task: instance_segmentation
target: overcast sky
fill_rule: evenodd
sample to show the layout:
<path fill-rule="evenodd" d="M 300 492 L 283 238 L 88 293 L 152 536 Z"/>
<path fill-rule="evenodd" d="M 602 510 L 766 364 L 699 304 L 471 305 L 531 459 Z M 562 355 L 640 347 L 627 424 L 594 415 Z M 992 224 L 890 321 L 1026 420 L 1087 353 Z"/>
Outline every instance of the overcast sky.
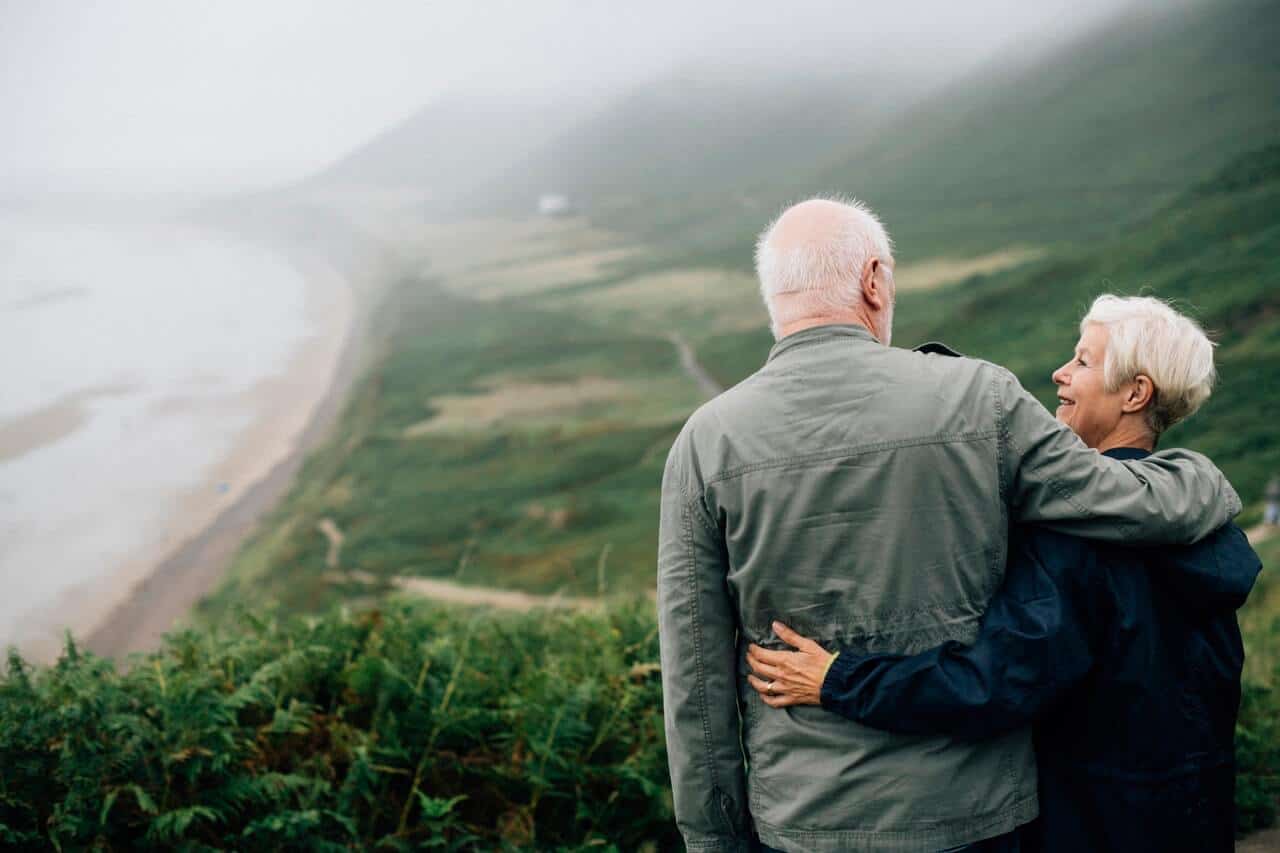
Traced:
<path fill-rule="evenodd" d="M 77 185 L 155 190 L 240 188 L 300 177 L 322 167 L 446 90 L 486 91 L 518 96 L 521 91 L 597 87 L 622 89 L 689 63 L 757 62 L 822 63 L 853 61 L 902 67 L 917 62 L 926 70 L 960 69 L 1002 50 L 1081 29 L 1120 5 L 1121 0 L 936 0 L 925 2 L 698 0 L 558 0 L 418 2 L 304 2 L 300 0 L 103 0 L 0 0 L 0 188 Z"/>

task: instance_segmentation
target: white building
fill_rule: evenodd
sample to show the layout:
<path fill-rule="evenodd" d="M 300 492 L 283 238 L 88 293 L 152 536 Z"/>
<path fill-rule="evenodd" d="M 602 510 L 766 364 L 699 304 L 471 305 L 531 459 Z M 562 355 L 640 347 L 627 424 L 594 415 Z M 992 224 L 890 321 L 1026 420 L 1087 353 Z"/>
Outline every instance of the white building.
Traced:
<path fill-rule="evenodd" d="M 538 211 L 540 215 L 547 216 L 556 216 L 565 215 L 571 212 L 570 205 L 567 196 L 562 194 L 546 193 L 540 196 L 538 203 Z"/>

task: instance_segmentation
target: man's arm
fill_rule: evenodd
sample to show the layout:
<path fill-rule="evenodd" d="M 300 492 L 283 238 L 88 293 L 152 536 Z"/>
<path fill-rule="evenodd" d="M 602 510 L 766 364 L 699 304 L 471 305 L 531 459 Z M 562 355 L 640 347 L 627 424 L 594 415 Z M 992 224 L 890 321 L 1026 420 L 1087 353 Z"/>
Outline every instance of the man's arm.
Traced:
<path fill-rule="evenodd" d="M 1089 448 L 1027 392 L 1007 369 L 994 368 L 993 383 L 1000 432 L 1001 484 L 1014 521 L 1042 523 L 1065 532 L 1094 539 L 1149 544 L 1187 544 L 1201 539 L 1234 517 L 1241 509 L 1240 499 L 1223 474 L 1205 456 L 1186 450 L 1162 451 L 1143 460 L 1124 461 L 1109 459 Z"/>
<path fill-rule="evenodd" d="M 726 584 L 727 558 L 721 534 L 702 501 L 702 492 L 691 473 L 694 469 L 687 429 L 677 439 L 669 455 L 662 485 L 657 584 L 665 730 L 677 824 L 690 850 L 748 850 L 750 832 L 746 801 L 744 760 L 740 743 L 735 644 L 736 622 Z"/>
<path fill-rule="evenodd" d="M 1012 543 L 1010 561 L 1004 584 L 985 613 L 978 639 L 969 647 L 953 641 L 913 656 L 882 654 L 859 657 L 845 649 L 832 662 L 821 688 L 822 707 L 865 725 L 905 734 L 942 734 L 979 739 L 1021 728 L 1083 678 L 1092 666 L 1104 637 L 1108 610 L 1100 592 L 1105 588 L 1091 550 L 1083 540 L 1064 554 L 1037 547 L 1037 538 L 1046 536 L 1059 543 L 1066 537 L 1032 532 Z"/>

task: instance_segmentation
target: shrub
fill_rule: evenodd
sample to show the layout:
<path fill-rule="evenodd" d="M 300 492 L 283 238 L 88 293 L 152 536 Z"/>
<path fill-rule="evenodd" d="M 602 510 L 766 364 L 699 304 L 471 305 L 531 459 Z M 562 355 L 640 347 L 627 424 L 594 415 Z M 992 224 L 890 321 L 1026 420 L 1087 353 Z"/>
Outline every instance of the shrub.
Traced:
<path fill-rule="evenodd" d="M 671 815 L 661 720 L 656 631 L 652 613 L 641 606 L 619 607 L 600 615 L 533 614 L 515 617 L 458 614 L 420 606 L 390 605 L 385 610 L 307 620 L 263 619 L 241 613 L 235 632 L 172 634 L 158 654 L 133 658 L 127 673 L 69 643 L 57 665 L 36 671 L 12 652 L 0 686 L 0 844 L 39 849 L 411 849 L 575 848 L 613 843 L 628 848 L 678 844 Z"/>

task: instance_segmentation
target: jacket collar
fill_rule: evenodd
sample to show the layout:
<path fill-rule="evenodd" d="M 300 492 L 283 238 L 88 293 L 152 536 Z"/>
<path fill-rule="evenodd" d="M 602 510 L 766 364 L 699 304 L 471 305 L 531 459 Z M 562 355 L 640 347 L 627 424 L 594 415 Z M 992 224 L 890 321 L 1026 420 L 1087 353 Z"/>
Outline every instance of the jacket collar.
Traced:
<path fill-rule="evenodd" d="M 1121 447 L 1102 452 L 1104 456 L 1122 461 L 1129 460 L 1143 459 L 1151 455 L 1150 451 L 1141 448 Z"/>
<path fill-rule="evenodd" d="M 859 339 L 878 344 L 880 343 L 865 327 L 857 324 L 830 324 L 808 328 L 789 335 L 776 342 L 770 351 L 766 364 L 787 350 L 810 343 L 841 338 Z"/>

